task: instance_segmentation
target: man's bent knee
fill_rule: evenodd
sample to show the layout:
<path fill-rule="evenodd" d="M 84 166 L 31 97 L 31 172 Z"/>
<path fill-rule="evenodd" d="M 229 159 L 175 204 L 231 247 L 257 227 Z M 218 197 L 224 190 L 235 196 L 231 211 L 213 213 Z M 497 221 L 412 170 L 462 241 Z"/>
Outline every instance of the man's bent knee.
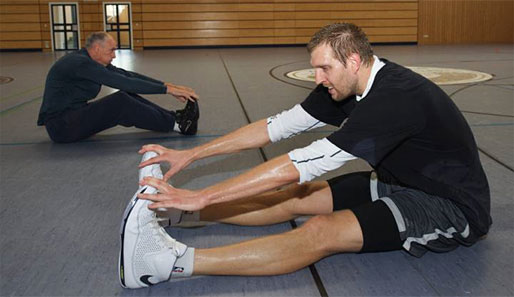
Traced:
<path fill-rule="evenodd" d="M 302 231 L 306 233 L 309 240 L 326 254 L 330 254 L 342 252 L 358 252 L 361 250 L 363 243 L 363 238 L 361 229 L 357 219 L 351 210 L 344 210 L 325 215 L 319 215 L 312 218 L 306 222 L 300 227 Z"/>
<path fill-rule="evenodd" d="M 332 202 L 331 193 L 326 182 L 312 182 L 299 185 L 294 185 L 286 189 L 288 197 L 293 197 L 282 205 L 284 210 L 294 216 L 309 215 L 327 214 L 332 212 Z"/>

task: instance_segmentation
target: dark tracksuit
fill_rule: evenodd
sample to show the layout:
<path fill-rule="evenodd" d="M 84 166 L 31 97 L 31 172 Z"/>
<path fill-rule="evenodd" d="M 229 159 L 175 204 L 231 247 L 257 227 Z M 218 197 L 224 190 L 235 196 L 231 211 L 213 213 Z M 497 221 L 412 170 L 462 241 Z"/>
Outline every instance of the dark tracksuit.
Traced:
<path fill-rule="evenodd" d="M 90 57 L 85 48 L 65 56 L 58 60 L 51 68 L 47 76 L 44 94 L 37 125 L 45 125 L 50 138 L 56 142 L 74 142 L 88 137 L 106 129 L 119 125 L 128 127 L 133 126 L 144 129 L 162 132 L 172 131 L 175 123 L 175 112 L 164 109 L 136 94 L 166 94 L 166 88 L 165 83 L 146 76 L 118 68 L 112 65 L 104 66 L 96 62 Z M 100 91 L 102 84 L 120 90 L 120 91 L 89 103 L 87 102 L 96 97 Z"/>

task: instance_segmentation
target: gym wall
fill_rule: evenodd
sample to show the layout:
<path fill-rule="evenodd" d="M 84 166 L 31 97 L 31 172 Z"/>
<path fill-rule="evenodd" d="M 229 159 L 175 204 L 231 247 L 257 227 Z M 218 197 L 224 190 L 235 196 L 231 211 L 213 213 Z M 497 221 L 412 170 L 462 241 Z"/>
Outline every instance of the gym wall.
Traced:
<path fill-rule="evenodd" d="M 306 44 L 311 35 L 322 26 L 333 22 L 348 21 L 363 27 L 371 42 L 378 43 L 416 42 L 420 44 L 487 43 L 495 42 L 512 43 L 514 38 L 512 23 L 513 0 L 347 0 L 341 1 L 317 0 L 137 0 L 119 2 L 131 2 L 133 45 L 134 49 L 158 47 L 189 46 Z M 78 3 L 81 45 L 85 44 L 83 39 L 91 32 L 104 30 L 103 1 L 91 0 L 60 1 L 42 0 L 0 0 L 0 49 L 33 49 L 52 50 L 50 26 L 49 3 Z"/>
<path fill-rule="evenodd" d="M 514 43 L 514 33 L 513 29 L 514 19 L 514 0 L 419 0 L 418 41 L 419 44 L 468 44 L 491 43 Z"/>

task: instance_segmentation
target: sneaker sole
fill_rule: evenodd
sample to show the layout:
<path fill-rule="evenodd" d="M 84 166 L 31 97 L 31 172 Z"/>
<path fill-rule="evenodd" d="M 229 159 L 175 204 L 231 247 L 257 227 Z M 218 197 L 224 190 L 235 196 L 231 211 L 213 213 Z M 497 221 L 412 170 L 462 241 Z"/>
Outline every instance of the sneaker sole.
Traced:
<path fill-rule="evenodd" d="M 144 167 L 139 170 L 139 181 L 140 181 L 145 177 L 151 176 L 162 179 L 163 175 L 159 164 L 155 164 L 149 165 Z M 158 156 L 158 154 L 152 151 L 147 151 L 142 157 L 141 163 L 142 162 L 143 162 L 154 157 Z"/>
<path fill-rule="evenodd" d="M 138 213 L 143 207 L 147 207 L 150 201 L 137 198 L 137 194 L 142 193 L 153 193 L 157 192 L 155 188 L 146 186 L 139 189 L 130 200 L 124 212 L 124 213 L 120 228 L 120 249 L 118 267 L 120 285 L 125 288 L 137 288 L 146 287 L 149 286 L 139 281 L 131 269 L 126 270 L 126 267 L 131 267 L 130 262 L 134 255 L 135 249 L 125 249 L 125 242 L 128 241 L 137 242 L 139 236 L 138 232 L 131 232 L 127 230 L 130 215 L 134 213 Z M 130 238 L 131 236 L 135 236 L 135 238 Z M 135 215 L 136 219 L 137 215 Z"/>
<path fill-rule="evenodd" d="M 194 102 L 188 101 L 186 105 L 186 107 L 183 111 L 183 116 L 187 118 L 189 118 L 192 114 L 194 115 L 192 119 L 187 120 L 186 122 L 180 130 L 183 131 L 187 131 L 191 129 L 193 130 L 186 133 L 182 132 L 181 131 L 182 134 L 187 135 L 195 135 L 197 132 L 197 128 L 198 120 L 200 116 L 199 106 L 197 102 L 196 101 Z M 192 128 L 190 128 L 194 125 L 196 127 Z"/>
<path fill-rule="evenodd" d="M 192 108 L 195 115 L 196 116 L 192 119 L 195 121 L 197 121 L 198 120 L 200 116 L 199 111 L 199 107 L 198 102 L 194 101 L 196 102 L 193 102 L 193 108 Z"/>
<path fill-rule="evenodd" d="M 156 189 L 149 186 L 143 186 L 145 187 L 140 187 L 129 201 L 123 214 L 120 229 L 120 249 L 118 263 L 119 282 L 122 287 L 127 288 L 135 288 L 146 287 L 147 285 L 139 282 L 130 269 L 127 271 L 124 267 L 131 267 L 131 265 L 125 265 L 127 260 L 132 258 L 134 250 L 127 251 L 124 244 L 128 233 L 126 229 L 129 217 L 133 211 L 138 212 L 141 207 L 145 207 L 149 202 L 146 200 L 141 200 L 137 198 L 137 194 L 142 193 L 155 193 Z M 152 176 L 155 170 L 154 168 L 158 168 L 160 173 L 160 167 L 153 166 L 147 166 L 139 170 L 139 179 L 143 178 L 147 176 Z M 158 155 L 155 152 L 151 151 L 145 153 L 142 158 L 142 162 Z M 137 235 L 135 239 L 137 243 Z"/>

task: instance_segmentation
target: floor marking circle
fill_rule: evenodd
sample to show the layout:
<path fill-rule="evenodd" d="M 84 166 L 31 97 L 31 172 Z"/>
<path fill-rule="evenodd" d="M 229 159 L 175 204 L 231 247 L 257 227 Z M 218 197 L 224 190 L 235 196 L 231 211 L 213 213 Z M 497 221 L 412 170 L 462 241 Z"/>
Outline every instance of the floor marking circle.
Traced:
<path fill-rule="evenodd" d="M 445 85 L 464 84 L 481 82 L 489 80 L 494 77 L 490 74 L 482 72 L 463 69 L 444 68 L 436 67 L 429 67 L 407 66 L 406 67 L 439 85 Z M 291 71 L 286 73 L 286 77 L 297 80 L 314 82 L 315 78 L 314 69 L 304 69 Z"/>
<path fill-rule="evenodd" d="M 4 76 L 0 76 L 0 84 L 6 84 L 12 82 L 14 79 L 11 77 Z"/>

